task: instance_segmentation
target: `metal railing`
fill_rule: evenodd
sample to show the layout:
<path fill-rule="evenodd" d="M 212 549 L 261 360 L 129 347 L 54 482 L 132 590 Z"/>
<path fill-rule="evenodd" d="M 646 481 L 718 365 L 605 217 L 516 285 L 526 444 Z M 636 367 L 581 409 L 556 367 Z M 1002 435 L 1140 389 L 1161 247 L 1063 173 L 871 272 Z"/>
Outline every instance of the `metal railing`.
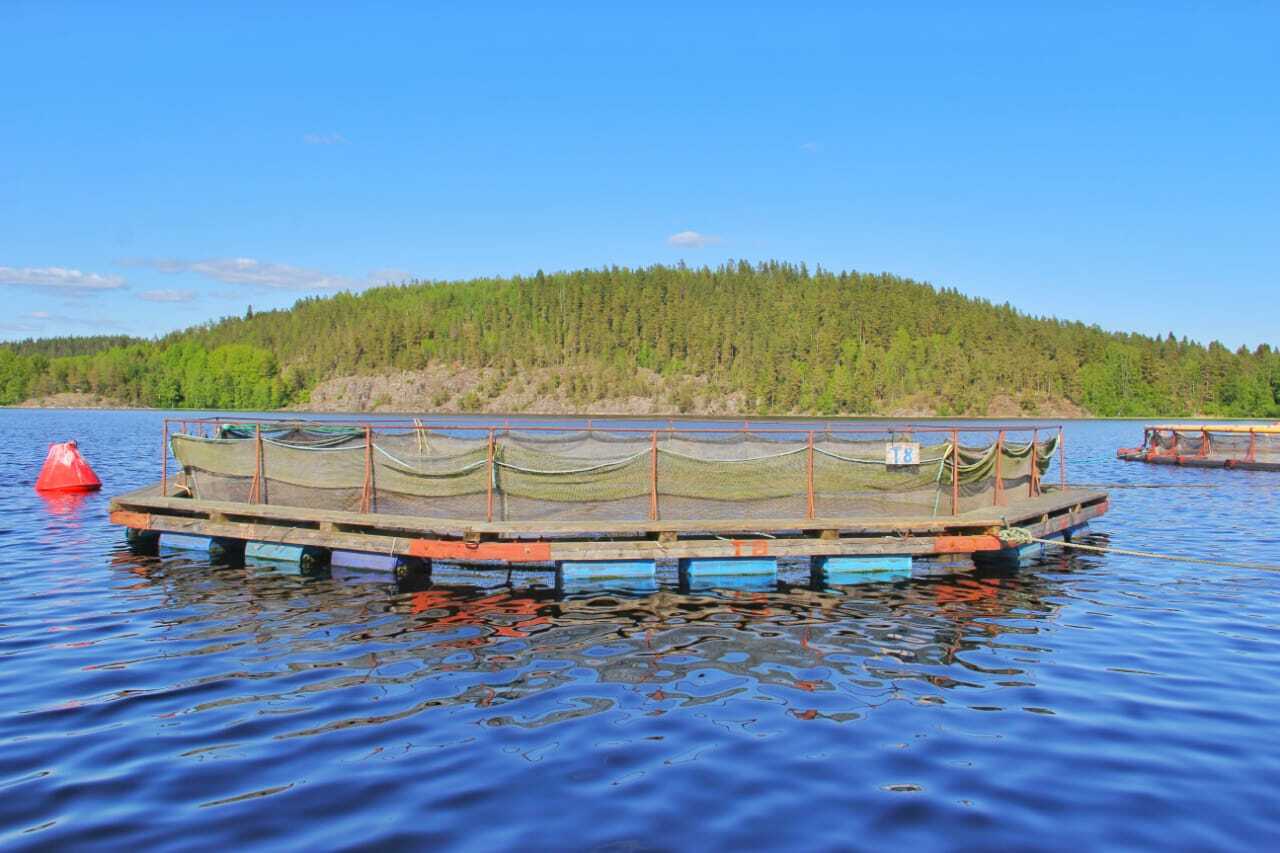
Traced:
<path fill-rule="evenodd" d="M 364 435 L 366 444 L 365 481 L 360 504 L 367 513 L 373 491 L 371 454 L 374 433 L 465 434 L 479 435 L 487 440 L 487 520 L 494 520 L 495 444 L 500 434 L 514 432 L 572 433 L 585 432 L 650 437 L 650 476 L 649 519 L 657 521 L 660 513 L 658 471 L 659 437 L 702 436 L 710 434 L 758 436 L 780 442 L 786 435 L 806 444 L 806 517 L 816 518 L 814 474 L 815 443 L 817 436 L 888 436 L 890 441 L 920 435 L 944 437 L 951 468 L 951 515 L 959 515 L 961 435 L 988 435 L 995 445 L 994 505 L 1004 505 L 1005 499 L 1001 463 L 1008 434 L 1027 434 L 1033 447 L 1039 447 L 1041 433 L 1056 431 L 1059 488 L 1067 488 L 1064 430 L 1061 424 L 972 424 L 958 425 L 849 423 L 829 420 L 788 423 L 776 421 L 696 421 L 681 423 L 673 419 L 636 422 L 594 418 L 570 418 L 554 423 L 506 418 L 489 420 L 433 419 L 394 417 L 337 418 L 247 417 L 164 417 L 163 421 L 161 495 L 169 496 L 170 436 L 178 434 L 218 437 L 224 427 L 254 428 L 256 468 L 250 489 L 250 502 L 260 502 L 263 488 L 263 432 L 295 428 L 348 428 Z M 1041 494 L 1041 474 L 1033 456 L 1026 492 L 1029 498 Z"/>

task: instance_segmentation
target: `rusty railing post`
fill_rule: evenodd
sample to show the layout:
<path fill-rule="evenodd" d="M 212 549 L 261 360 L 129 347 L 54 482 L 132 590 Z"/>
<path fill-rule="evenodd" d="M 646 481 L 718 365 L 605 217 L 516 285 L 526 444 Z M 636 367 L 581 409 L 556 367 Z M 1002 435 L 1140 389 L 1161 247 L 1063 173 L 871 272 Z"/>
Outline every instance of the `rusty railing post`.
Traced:
<path fill-rule="evenodd" d="M 1035 497 L 1038 493 L 1039 474 L 1038 455 L 1038 428 L 1032 430 L 1032 438 L 1030 448 L 1030 461 L 1031 465 L 1029 482 L 1028 487 L 1028 497 Z"/>
<path fill-rule="evenodd" d="M 1066 463 L 1065 456 L 1064 433 L 1063 427 L 1059 426 L 1058 433 L 1058 447 L 1060 482 L 1061 489 L 1065 491 L 1067 487 Z"/>
<path fill-rule="evenodd" d="M 651 434 L 650 496 L 650 520 L 654 521 L 658 520 L 659 507 L 658 500 L 658 456 L 657 433 L 655 429 Z"/>
<path fill-rule="evenodd" d="M 169 445 L 169 419 L 165 418 L 163 422 L 162 451 L 162 488 L 161 497 L 167 497 L 167 492 Z"/>
<path fill-rule="evenodd" d="M 361 499 L 361 513 L 370 513 L 372 501 L 372 444 L 371 425 L 366 425 L 365 430 L 366 444 L 364 481 Z"/>
<path fill-rule="evenodd" d="M 249 498 L 249 502 L 256 504 L 261 502 L 263 470 L 263 451 L 260 422 L 255 424 L 255 438 L 254 442 L 255 462 L 255 472 L 251 484 Z"/>
<path fill-rule="evenodd" d="M 486 522 L 493 522 L 495 471 L 495 441 L 494 430 L 490 428 L 488 432 L 487 451 L 487 460 L 486 471 L 487 475 L 486 498 Z"/>
<path fill-rule="evenodd" d="M 959 453 L 958 430 L 952 429 L 952 515 L 958 515 L 959 507 Z"/>
<path fill-rule="evenodd" d="M 807 518 L 811 519 L 815 518 L 814 466 L 814 433 L 811 429 L 808 434 L 807 457 Z"/>
<path fill-rule="evenodd" d="M 1000 430 L 998 434 L 996 446 L 995 476 L 994 505 L 998 506 L 1003 503 L 1003 485 L 1002 462 L 1004 452 L 1005 430 Z"/>
<path fill-rule="evenodd" d="M 1256 444 L 1256 433 L 1254 428 L 1250 426 L 1250 433 L 1249 446 L 1246 459 L 1247 462 L 1252 463 L 1255 461 Z"/>

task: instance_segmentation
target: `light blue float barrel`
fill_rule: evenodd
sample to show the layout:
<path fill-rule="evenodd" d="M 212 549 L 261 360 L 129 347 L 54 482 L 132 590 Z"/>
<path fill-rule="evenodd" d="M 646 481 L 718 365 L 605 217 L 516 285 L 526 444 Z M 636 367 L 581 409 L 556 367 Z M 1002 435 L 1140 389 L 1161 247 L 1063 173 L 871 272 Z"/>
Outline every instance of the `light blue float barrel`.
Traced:
<path fill-rule="evenodd" d="M 890 582 L 910 578 L 914 559 L 909 555 L 835 555 L 813 557 L 812 570 L 814 580 L 826 585 L 848 585 L 865 583 Z"/>
<path fill-rule="evenodd" d="M 165 532 L 160 535 L 159 548 L 161 552 L 170 551 L 184 551 L 204 554 L 213 562 L 237 562 L 243 559 L 245 550 L 244 540 L 222 537 L 213 537 Z"/>
<path fill-rule="evenodd" d="M 773 557 L 736 557 L 732 558 L 683 558 L 678 561 L 680 585 L 690 590 L 713 589 L 730 589 L 764 591 L 775 589 L 777 578 L 777 559 Z"/>
<path fill-rule="evenodd" d="M 564 561 L 558 564 L 557 570 L 560 577 L 564 580 L 638 579 L 654 578 L 656 574 L 656 562 L 652 560 L 614 560 L 612 561 Z"/>
<path fill-rule="evenodd" d="M 599 561 L 563 561 L 557 564 L 556 585 L 560 591 L 569 593 L 596 590 L 604 588 L 638 592 L 651 592 L 657 590 L 656 560 L 603 560 Z"/>
<path fill-rule="evenodd" d="M 175 550 L 200 552 L 207 554 L 212 541 L 211 537 L 164 532 L 161 536 L 160 545 L 161 551 L 170 551 Z"/>
<path fill-rule="evenodd" d="M 246 559 L 264 560 L 295 565 L 304 570 L 320 568 L 329 565 L 330 554 L 327 549 L 310 546 L 258 541 L 246 542 L 244 553 Z"/>
<path fill-rule="evenodd" d="M 430 576 L 432 564 L 430 560 L 402 555 L 335 549 L 330 554 L 330 566 L 336 567 L 369 571 L 384 571 L 393 573 L 398 580 L 404 580 L 412 578 L 424 579 Z"/>

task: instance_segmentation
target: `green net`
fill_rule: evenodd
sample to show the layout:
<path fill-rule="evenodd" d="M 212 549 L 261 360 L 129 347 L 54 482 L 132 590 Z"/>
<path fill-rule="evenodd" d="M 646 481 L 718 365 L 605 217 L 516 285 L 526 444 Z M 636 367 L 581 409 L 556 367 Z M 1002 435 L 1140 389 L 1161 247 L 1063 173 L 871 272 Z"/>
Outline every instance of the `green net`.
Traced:
<path fill-rule="evenodd" d="M 1037 443 L 952 441 L 949 433 L 868 435 L 864 433 L 727 430 L 678 431 L 467 429 L 343 429 L 295 425 L 273 429 L 224 425 L 213 438 L 178 433 L 170 442 L 191 493 L 195 498 L 451 519 L 467 522 L 555 520 L 602 521 L 771 519 L 941 516 L 1000 504 L 1002 495 L 1029 496 L 1034 492 L 1033 464 L 1038 478 L 1048 471 L 1057 450 L 1057 435 Z"/>

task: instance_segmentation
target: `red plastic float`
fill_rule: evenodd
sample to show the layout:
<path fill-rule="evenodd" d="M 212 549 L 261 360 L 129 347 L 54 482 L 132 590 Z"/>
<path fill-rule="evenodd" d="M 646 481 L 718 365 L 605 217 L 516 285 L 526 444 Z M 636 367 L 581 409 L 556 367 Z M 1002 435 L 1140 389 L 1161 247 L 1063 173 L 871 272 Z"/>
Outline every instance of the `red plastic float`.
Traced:
<path fill-rule="evenodd" d="M 82 492 L 93 491 L 101 488 L 101 481 L 79 452 L 75 440 L 52 444 L 35 485 L 36 491 Z"/>

